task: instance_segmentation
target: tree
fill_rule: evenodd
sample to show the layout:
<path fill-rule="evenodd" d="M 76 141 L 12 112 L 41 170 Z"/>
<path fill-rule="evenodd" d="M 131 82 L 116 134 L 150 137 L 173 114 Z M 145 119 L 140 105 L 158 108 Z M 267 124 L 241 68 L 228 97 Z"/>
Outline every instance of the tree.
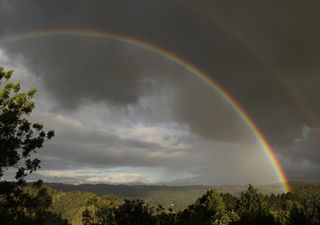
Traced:
<path fill-rule="evenodd" d="M 309 225 L 311 224 L 306 215 L 303 209 L 304 208 L 298 205 L 299 204 L 294 204 L 294 206 L 291 211 L 290 213 L 289 220 L 289 225 L 298 225 L 302 224 L 305 225 Z"/>
<path fill-rule="evenodd" d="M 235 209 L 238 201 L 238 198 L 229 193 L 220 193 L 220 195 L 222 198 L 224 202 L 226 209 L 227 210 L 231 210 Z"/>
<path fill-rule="evenodd" d="M 231 224 L 240 225 L 275 225 L 276 221 L 273 215 L 269 210 L 264 199 L 264 196 L 260 193 L 259 193 L 257 189 L 250 185 L 247 191 L 243 193 L 241 193 L 240 201 L 239 202 L 238 211 L 240 218 L 240 220 L 233 223 Z"/>
<path fill-rule="evenodd" d="M 96 202 L 97 206 L 97 208 L 94 215 L 98 224 L 105 225 L 114 225 L 116 224 L 115 219 L 115 212 L 116 208 L 120 205 L 120 201 L 117 197 L 110 195 L 106 195 L 98 198 Z"/>
<path fill-rule="evenodd" d="M 115 218 L 115 210 L 117 210 L 113 207 L 105 206 L 101 206 L 96 213 L 96 215 L 98 219 L 98 223 L 102 225 L 116 225 Z"/>
<path fill-rule="evenodd" d="M 177 216 L 177 214 L 173 212 L 173 210 L 171 208 L 167 210 L 161 205 L 157 205 L 159 206 L 156 209 L 156 215 L 157 225 L 172 225 L 176 224 Z"/>
<path fill-rule="evenodd" d="M 41 224 L 45 225 L 54 224 L 68 224 L 67 221 L 63 220 L 59 216 L 48 211 L 48 208 L 52 200 L 45 189 L 40 188 L 36 195 L 30 195 L 25 189 L 26 182 L 25 177 L 40 168 L 40 160 L 32 155 L 43 146 L 44 141 L 51 139 L 54 135 L 54 131 L 45 132 L 42 124 L 30 122 L 28 117 L 35 107 L 35 103 L 31 100 L 36 92 L 36 89 L 32 89 L 26 92 L 20 92 L 20 83 L 15 83 L 10 81 L 13 72 L 4 70 L 0 65 L 0 212 L 1 222 L 5 224 Z M 15 181 L 7 182 L 4 178 L 5 171 L 15 169 Z"/>
<path fill-rule="evenodd" d="M 27 118 L 35 107 L 35 103 L 31 100 L 36 92 L 36 89 L 32 89 L 24 93 L 20 91 L 20 84 L 9 81 L 12 75 L 13 71 L 6 71 L 0 66 L 0 150 L 0 179 L 2 179 L 5 171 L 10 168 L 16 168 L 17 170 L 15 177 L 18 185 L 23 185 L 25 182 L 25 177 L 40 167 L 40 160 L 36 158 L 32 158 L 31 155 L 41 148 L 45 140 L 50 139 L 54 136 L 54 131 L 45 132 L 42 124 L 30 122 Z"/>
<path fill-rule="evenodd" d="M 152 209 L 150 209 L 148 205 L 143 202 L 145 201 L 139 200 L 124 200 L 126 201 L 115 210 L 115 220 L 117 225 L 154 225 L 156 221 Z"/>
<path fill-rule="evenodd" d="M 93 217 L 91 213 L 88 209 L 85 209 L 82 213 L 82 221 L 84 225 L 91 224 L 93 224 Z"/>
<path fill-rule="evenodd" d="M 178 217 L 178 224 L 191 224 L 189 225 L 198 224 L 208 225 L 215 224 L 227 224 L 229 219 L 224 216 L 226 216 L 225 211 L 225 205 L 222 198 L 218 192 L 214 190 L 208 190 L 204 195 L 197 200 L 194 204 L 189 206 L 186 210 L 182 211 Z"/>

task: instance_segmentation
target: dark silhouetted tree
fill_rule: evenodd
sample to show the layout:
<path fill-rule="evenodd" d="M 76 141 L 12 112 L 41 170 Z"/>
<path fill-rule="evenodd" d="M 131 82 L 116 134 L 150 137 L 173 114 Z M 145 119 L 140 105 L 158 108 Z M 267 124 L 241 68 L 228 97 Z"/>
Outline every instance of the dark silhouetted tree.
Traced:
<path fill-rule="evenodd" d="M 40 189 L 37 194 L 33 196 L 26 192 L 24 188 L 26 184 L 25 177 L 40 168 L 40 160 L 32 154 L 42 147 L 44 141 L 51 139 L 54 135 L 54 131 L 45 132 L 42 124 L 30 122 L 28 117 L 34 108 L 35 104 L 32 99 L 37 89 L 32 89 L 26 92 L 20 92 L 20 83 L 16 83 L 9 81 L 12 75 L 12 71 L 5 71 L 3 67 L 0 67 L 0 200 L 0 216 L 2 224 L 44 224 L 68 224 L 63 220 L 59 216 L 51 213 L 47 209 L 51 203 L 51 199 L 46 190 Z M 15 169 L 15 182 L 7 182 L 4 178 L 4 173 L 9 170 Z"/>
<path fill-rule="evenodd" d="M 302 206 L 297 205 L 299 204 L 294 204 L 294 205 L 291 211 L 290 210 L 290 215 L 288 221 L 288 225 L 302 225 L 300 224 L 307 225 L 311 225 L 310 221 L 308 219 Z"/>
<path fill-rule="evenodd" d="M 32 89 L 25 93 L 20 91 L 20 84 L 9 81 L 13 71 L 6 71 L 0 66 L 0 148 L 0 179 L 2 179 L 4 172 L 9 168 L 16 168 L 17 170 L 15 177 L 18 185 L 22 185 L 25 181 L 26 176 L 39 168 L 40 159 L 31 157 L 31 155 L 41 148 L 45 140 L 54 137 L 54 131 L 45 132 L 42 124 L 30 122 L 27 118 L 34 108 L 35 106 L 32 98 L 36 92 L 36 89 Z"/>
<path fill-rule="evenodd" d="M 141 200 L 124 200 L 126 201 L 115 210 L 115 220 L 117 225 L 154 225 L 156 221 L 153 213 L 152 209 L 149 208 L 147 204 L 146 204 Z"/>
<path fill-rule="evenodd" d="M 156 210 L 156 224 L 159 225 L 172 225 L 176 224 L 177 220 L 177 216 L 176 213 L 173 212 L 172 209 L 167 210 L 161 205 L 159 205 Z"/>

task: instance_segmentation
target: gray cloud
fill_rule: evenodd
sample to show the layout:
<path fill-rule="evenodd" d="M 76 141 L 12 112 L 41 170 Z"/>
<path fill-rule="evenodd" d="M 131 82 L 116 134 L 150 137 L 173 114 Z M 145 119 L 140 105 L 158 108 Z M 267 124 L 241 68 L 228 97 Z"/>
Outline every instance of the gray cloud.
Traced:
<path fill-rule="evenodd" d="M 306 179 L 318 179 L 319 177 L 318 173 L 319 169 L 319 163 L 320 159 L 319 150 L 319 142 L 320 132 L 318 128 L 317 129 L 311 128 L 307 126 L 303 126 L 302 131 L 300 136 L 296 138 L 295 142 L 280 151 L 287 157 L 283 160 L 286 169 L 289 173 L 292 178 L 297 180 Z M 305 171 L 309 171 L 306 175 Z"/>
<path fill-rule="evenodd" d="M 78 37 L 53 37 L 49 38 L 37 38 L 29 40 L 20 40 L 20 42 L 6 45 L 8 53 L 17 52 L 24 57 L 24 62 L 32 72 L 40 77 L 48 91 L 56 100 L 57 104 L 55 108 L 74 110 L 86 101 L 103 102 L 125 106 L 141 103 L 141 97 L 152 95 L 153 93 L 168 94 L 172 99 L 166 107 L 171 107 L 172 117 L 179 122 L 189 124 L 195 133 L 210 139 L 237 141 L 245 140 L 250 134 L 248 130 L 228 104 L 224 102 L 219 94 L 203 83 L 190 72 L 181 66 L 176 65 L 163 57 L 137 47 L 130 46 L 122 42 L 105 39 Z"/>
<path fill-rule="evenodd" d="M 150 42 L 176 53 L 206 71 L 227 89 L 253 117 L 259 126 L 272 142 L 278 144 L 291 142 L 293 137 L 298 132 L 289 132 L 283 129 L 297 130 L 306 119 L 298 112 L 295 100 L 291 100 L 282 86 L 270 75 L 271 71 L 250 52 L 216 24 L 224 24 L 261 52 L 269 60 L 279 67 L 285 76 L 289 77 L 293 82 L 299 84 L 295 89 L 309 95 L 307 99 L 312 100 L 316 90 L 300 82 L 301 73 L 297 74 L 292 68 L 303 68 L 302 61 L 311 61 L 317 48 L 313 48 L 316 43 L 314 38 L 310 41 L 304 36 L 291 35 L 291 33 L 310 34 L 306 37 L 317 37 L 316 29 L 312 29 L 316 16 L 312 10 L 317 7 L 310 7 L 309 17 L 304 17 L 301 8 L 307 8 L 308 4 L 303 5 L 291 3 L 278 6 L 275 12 L 272 2 L 255 3 L 248 1 L 237 3 L 214 1 L 191 2 L 188 7 L 181 1 L 143 1 L 139 4 L 126 2 L 113 2 L 105 1 L 98 4 L 90 4 L 85 1 L 80 1 L 75 4 L 70 2 L 62 9 L 60 2 L 45 4 L 28 4 L 31 11 L 39 12 L 28 16 L 24 16 L 25 6 L 18 2 L 14 2 L 9 16 L 3 30 L 7 33 L 26 30 L 72 27 L 112 31 L 133 36 Z M 127 86 L 122 83 L 116 85 L 116 79 L 110 89 L 110 93 L 115 93 L 118 101 L 126 103 L 136 100 L 141 92 L 139 81 L 139 68 L 128 67 L 134 76 L 138 75 L 137 80 L 122 74 L 115 77 L 128 79 Z M 298 59 L 294 61 L 290 51 L 309 50 L 310 54 L 293 54 Z M 102 70 L 110 72 L 111 65 L 106 64 L 110 67 L 101 68 L 91 71 L 100 74 Z M 211 12 L 217 21 L 213 23 L 204 15 Z M 10 22 L 10 15 L 17 17 L 18 13 L 23 20 Z M 92 54 L 89 50 L 89 57 L 98 58 L 99 52 Z M 88 95 L 98 96 L 94 87 Z M 117 67 L 118 58 L 112 61 L 113 68 Z M 303 73 L 304 77 L 311 77 L 313 72 Z M 308 26 L 296 26 L 297 21 Z M 62 89 L 58 91 L 64 96 L 66 91 Z M 268 118 L 272 118 L 274 122 L 271 126 Z M 51 86 L 59 86 L 55 80 Z M 64 98 L 59 98 L 60 102 L 68 101 Z M 76 101 L 70 97 L 69 104 Z M 72 64 L 72 60 L 68 57 L 68 63 Z M 298 45 L 299 40 L 305 44 Z M 314 110 L 318 110 L 311 104 Z"/>
<path fill-rule="evenodd" d="M 81 38 L 67 38 L 61 38 L 37 39 L 15 43 L 9 47 L 8 52 L 17 52 L 23 55 L 28 66 L 35 74 L 39 74 L 50 92 L 56 97 L 61 107 L 68 108 L 76 108 L 84 99 L 98 101 L 109 101 L 119 104 L 135 103 L 139 97 L 145 93 L 150 85 L 148 81 L 143 82 L 142 77 L 146 72 L 142 66 L 143 58 L 133 57 L 126 49 L 127 46 L 120 46 L 124 43 L 116 44 L 111 41 Z M 153 74 L 152 70 L 147 72 Z"/>
<path fill-rule="evenodd" d="M 297 172 L 290 170 L 296 162 L 310 162 L 310 167 L 299 164 L 301 169 L 298 176 L 318 177 L 313 166 L 319 164 L 319 155 L 316 148 L 316 141 L 294 142 L 301 134 L 301 128 L 304 124 L 317 129 L 320 110 L 318 102 L 320 78 L 316 75 L 320 72 L 317 60 L 320 52 L 318 22 L 320 18 L 316 10 L 320 3 L 316 1 L 303 2 L 295 1 L 240 1 L 143 1 L 105 1 L 94 4 L 85 1 L 51 2 L 47 1 L 37 2 L 8 1 L 0 0 L 0 34 L 7 35 L 26 31 L 70 28 L 110 31 L 134 37 L 152 43 L 178 55 L 200 68 L 216 80 L 238 101 L 251 116 L 281 157 L 281 162 L 286 165 L 286 170 L 293 178 Z M 173 122 L 188 126 L 193 134 L 209 141 L 219 141 L 248 143 L 252 139 L 252 135 L 231 109 L 221 98 L 188 72 L 161 57 L 133 46 L 113 41 L 74 37 L 56 37 L 15 41 L 0 45 L 6 49 L 12 60 L 22 56 L 30 71 L 42 79 L 46 91 L 55 100 L 55 112 L 76 111 L 87 103 L 106 104 L 117 112 L 123 112 L 121 121 L 130 114 L 128 118 L 145 123 L 166 123 Z M 145 143 L 135 142 L 128 142 L 126 146 L 135 146 L 142 150 Z M 87 138 L 98 138 L 91 133 Z M 315 117 L 310 119 L 309 109 Z M 110 144 L 114 141 L 115 137 L 110 137 Z M 279 79 L 286 80 L 285 85 Z M 158 101 L 159 96 L 165 96 Z"/>
<path fill-rule="evenodd" d="M 213 184 L 262 183 L 268 180 L 268 182 L 276 182 L 272 169 L 267 160 L 265 160 L 261 150 L 255 145 L 243 145 L 220 142 L 209 142 L 189 134 L 176 128 L 173 129 L 168 127 L 164 129 L 158 126 L 146 128 L 133 128 L 132 132 L 124 131 L 120 129 L 120 133 L 113 130 L 106 130 L 92 129 L 73 118 L 50 113 L 51 114 L 35 115 L 38 120 L 45 120 L 48 126 L 55 129 L 57 133 L 54 141 L 47 143 L 46 147 L 39 152 L 39 157 L 43 159 L 42 170 L 47 171 L 53 175 L 44 173 L 39 177 L 54 181 L 54 174 L 75 173 L 80 170 L 89 170 L 89 175 L 82 178 L 72 180 L 75 182 L 84 181 L 90 177 L 96 178 L 100 176 L 90 170 L 102 171 L 109 169 L 120 167 L 136 168 L 144 167 L 151 171 L 156 171 L 160 168 L 165 168 L 168 174 L 174 173 L 179 177 L 186 173 L 198 178 L 192 183 Z M 145 182 L 152 180 L 152 177 L 145 176 Z M 61 175 L 61 180 L 69 177 Z M 101 182 L 109 182 L 102 179 Z M 125 172 L 130 174 L 130 170 Z M 263 179 L 260 174 L 264 174 Z M 71 182 L 69 178 L 66 182 Z M 132 129 L 128 126 L 126 129 Z"/>

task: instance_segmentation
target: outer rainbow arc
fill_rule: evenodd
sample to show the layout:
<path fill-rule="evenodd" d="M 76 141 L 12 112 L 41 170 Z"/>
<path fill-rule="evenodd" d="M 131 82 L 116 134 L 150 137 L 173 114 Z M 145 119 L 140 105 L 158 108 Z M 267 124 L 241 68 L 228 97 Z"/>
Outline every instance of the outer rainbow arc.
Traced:
<path fill-rule="evenodd" d="M 273 150 L 268 142 L 245 110 L 236 102 L 234 98 L 206 73 L 185 60 L 172 53 L 171 53 L 164 49 L 141 40 L 131 37 L 113 33 L 111 32 L 102 32 L 91 30 L 64 29 L 64 30 L 58 29 L 60 30 L 50 30 L 20 33 L 2 38 L 0 38 L 0 44 L 3 43 L 26 39 L 57 36 L 79 36 L 97 38 L 106 38 L 131 44 L 142 48 L 159 55 L 174 62 L 189 71 L 209 85 L 214 90 L 234 109 L 247 126 L 253 133 L 258 143 L 269 160 L 276 174 L 278 180 L 282 185 L 283 192 L 289 192 L 290 188 L 287 178 Z"/>
<path fill-rule="evenodd" d="M 223 33 L 227 35 L 232 40 L 240 47 L 244 50 L 251 53 L 261 65 L 265 67 L 270 73 L 279 86 L 283 89 L 288 96 L 295 105 L 298 110 L 303 116 L 307 123 L 307 125 L 316 127 L 319 126 L 319 122 L 317 118 L 312 111 L 309 105 L 306 104 L 302 94 L 297 91 L 292 83 L 282 75 L 280 71 L 274 66 L 272 62 L 268 61 L 263 55 L 254 48 L 236 32 L 231 29 L 224 23 L 220 21 L 212 15 L 205 12 L 187 0 L 178 0 L 181 6 L 188 8 L 192 12 L 207 19 L 211 24 L 217 28 Z"/>

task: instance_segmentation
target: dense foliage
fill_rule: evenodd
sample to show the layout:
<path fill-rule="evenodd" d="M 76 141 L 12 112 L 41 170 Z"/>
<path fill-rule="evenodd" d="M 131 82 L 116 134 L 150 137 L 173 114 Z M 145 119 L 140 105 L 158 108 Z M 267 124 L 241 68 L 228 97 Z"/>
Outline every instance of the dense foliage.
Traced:
<path fill-rule="evenodd" d="M 120 184 L 122 185 L 102 184 L 82 184 L 76 185 L 56 183 L 50 183 L 49 186 L 56 190 L 64 192 L 90 192 L 100 196 L 111 194 L 123 199 L 141 199 L 152 206 L 156 206 L 161 205 L 166 208 L 171 208 L 175 211 L 181 210 L 193 203 L 210 188 L 215 189 L 222 193 L 229 193 L 236 196 L 240 196 L 241 192 L 246 190 L 248 186 L 240 185 L 218 186 L 205 186 L 201 185 L 195 186 L 177 186 L 155 185 L 128 185 Z M 256 186 L 261 193 L 265 194 L 275 194 L 282 193 L 282 187 L 278 184 L 273 184 L 271 185 L 264 185 Z"/>
<path fill-rule="evenodd" d="M 165 208 L 160 205 L 156 207 L 147 204 L 141 200 L 125 200 L 121 205 L 111 205 L 107 204 L 102 206 L 97 205 L 98 200 L 90 202 L 91 208 L 87 206 L 83 213 L 83 224 L 110 225 L 144 225 L 142 224 L 151 225 L 320 225 L 320 193 L 319 184 L 305 183 L 294 183 L 293 193 L 271 194 L 263 194 L 250 185 L 247 190 L 237 197 L 228 193 L 219 193 L 215 190 L 209 190 L 192 204 L 180 211 L 175 211 L 171 208 Z"/>

